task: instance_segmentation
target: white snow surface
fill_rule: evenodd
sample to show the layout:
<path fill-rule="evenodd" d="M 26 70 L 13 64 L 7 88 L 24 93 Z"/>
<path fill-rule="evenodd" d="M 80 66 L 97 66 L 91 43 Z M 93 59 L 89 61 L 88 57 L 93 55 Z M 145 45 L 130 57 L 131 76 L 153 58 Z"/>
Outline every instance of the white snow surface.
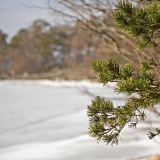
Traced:
<path fill-rule="evenodd" d="M 61 81 L 39 80 L 5 80 L 0 82 L 0 160 L 135 160 L 142 159 L 147 160 L 147 157 L 156 154 L 160 154 L 160 144 L 148 139 L 147 135 L 147 130 L 148 124 L 141 122 L 136 129 L 125 128 L 121 134 L 122 141 L 121 139 L 118 145 L 110 146 L 105 145 L 103 142 L 98 143 L 87 134 L 88 118 L 86 113 L 87 109 L 87 105 L 91 104 L 91 99 L 98 94 L 108 99 L 113 100 L 115 105 L 119 105 L 124 104 L 126 96 L 124 95 L 114 93 L 113 87 L 117 84 L 110 84 L 107 86 L 102 86 L 101 84 L 85 80 L 81 81 Z M 154 117 L 152 126 L 153 125 L 158 126 L 160 121 Z M 149 118 L 153 117 L 150 113 Z"/>

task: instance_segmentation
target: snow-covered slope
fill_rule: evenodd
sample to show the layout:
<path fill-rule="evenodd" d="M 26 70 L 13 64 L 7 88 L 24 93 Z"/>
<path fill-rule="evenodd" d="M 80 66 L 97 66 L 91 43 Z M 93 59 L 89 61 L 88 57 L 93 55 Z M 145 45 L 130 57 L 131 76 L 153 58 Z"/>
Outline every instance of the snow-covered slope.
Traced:
<path fill-rule="evenodd" d="M 37 81 L 0 81 L 0 160 L 127 160 L 139 157 L 145 158 L 153 154 L 160 153 L 160 145 L 148 139 L 146 129 L 146 124 L 141 123 L 136 130 L 130 129 L 126 127 L 121 135 L 123 141 L 120 141 L 118 146 L 111 147 L 102 143 L 98 143 L 87 135 L 88 119 L 86 112 L 87 105 L 91 103 L 91 99 L 96 95 L 100 95 L 113 100 L 115 105 L 124 103 L 125 95 L 116 95 L 112 88 L 116 84 L 111 84 L 108 86 L 104 87 L 100 84 L 94 82 L 84 81 L 59 81 L 39 80 Z M 158 121 L 155 120 L 156 125 Z"/>

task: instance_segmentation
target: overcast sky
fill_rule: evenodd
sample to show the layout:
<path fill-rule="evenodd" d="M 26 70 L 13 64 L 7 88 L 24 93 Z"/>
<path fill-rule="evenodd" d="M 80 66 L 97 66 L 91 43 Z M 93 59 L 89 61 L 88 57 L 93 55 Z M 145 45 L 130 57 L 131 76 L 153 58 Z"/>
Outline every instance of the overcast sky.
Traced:
<path fill-rule="evenodd" d="M 34 20 L 41 19 L 43 19 L 49 22 L 53 23 L 53 17 L 50 12 L 46 9 L 40 9 L 33 7 L 26 7 L 29 6 L 34 6 L 47 7 L 47 0 L 0 0 L 0 30 L 1 30 L 9 36 L 9 39 L 15 35 L 21 28 L 27 28 L 32 24 Z M 54 1 L 55 5 L 56 5 L 56 0 Z M 52 0 L 53 3 L 54 0 Z"/>

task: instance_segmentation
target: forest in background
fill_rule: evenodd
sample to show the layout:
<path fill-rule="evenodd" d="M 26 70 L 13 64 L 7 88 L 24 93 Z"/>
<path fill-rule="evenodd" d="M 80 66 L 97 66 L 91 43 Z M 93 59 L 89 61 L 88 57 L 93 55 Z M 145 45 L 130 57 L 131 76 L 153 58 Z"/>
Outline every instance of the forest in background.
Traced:
<path fill-rule="evenodd" d="M 43 20 L 37 20 L 27 29 L 22 29 L 13 37 L 9 43 L 7 43 L 7 35 L 0 31 L 0 79 L 11 78 L 48 78 L 53 79 L 57 78 L 68 79 L 80 79 L 87 78 L 91 79 L 95 77 L 91 69 L 91 64 L 94 59 L 101 59 L 114 58 L 119 61 L 123 61 L 123 58 L 115 53 L 109 50 L 103 45 L 102 40 L 102 35 L 94 32 L 85 27 L 80 23 L 77 22 L 75 25 L 70 25 L 52 26 Z"/>
<path fill-rule="evenodd" d="M 109 58 L 112 58 L 122 65 L 125 63 L 129 62 L 136 67 L 141 60 L 145 60 L 151 57 L 159 58 L 159 47 L 153 50 L 147 48 L 140 51 L 136 49 L 135 40 L 125 32 L 122 31 L 117 28 L 113 20 L 113 15 L 114 9 L 108 0 L 94 0 L 90 2 L 82 0 L 77 1 L 73 0 L 59 0 L 59 2 L 64 8 L 64 10 L 58 10 L 49 3 L 47 8 L 53 13 L 53 17 L 59 15 L 65 17 L 70 17 L 70 19 L 74 20 L 74 23 L 68 23 L 61 25 L 52 26 L 44 20 L 37 20 L 28 28 L 19 30 L 16 36 L 13 37 L 9 43 L 7 43 L 7 35 L 0 31 L 0 78 L 3 79 L 13 78 L 18 79 L 45 79 L 43 78 L 52 79 L 74 79 L 78 80 L 83 79 L 95 79 L 95 75 L 92 70 L 91 65 L 92 61 L 95 59 L 105 60 Z M 68 15 L 67 9 L 73 14 Z M 140 5 L 145 5 L 144 3 Z"/>

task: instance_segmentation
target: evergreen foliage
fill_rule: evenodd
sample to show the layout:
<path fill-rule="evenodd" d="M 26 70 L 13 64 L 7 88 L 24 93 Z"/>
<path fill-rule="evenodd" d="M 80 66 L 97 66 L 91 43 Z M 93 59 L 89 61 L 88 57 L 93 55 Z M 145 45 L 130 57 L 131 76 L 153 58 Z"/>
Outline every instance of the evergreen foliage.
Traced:
<path fill-rule="evenodd" d="M 120 137 L 120 133 L 125 126 L 127 125 L 132 128 L 136 128 L 139 121 L 144 121 L 146 118 L 145 110 L 149 108 L 153 108 L 160 103 L 160 82 L 158 76 L 155 72 L 160 69 L 160 61 L 151 58 L 146 61 L 141 61 L 139 68 L 135 70 L 131 64 L 127 64 L 121 69 L 119 65 L 115 60 L 109 59 L 105 61 L 95 60 L 92 64 L 92 68 L 98 75 L 96 80 L 104 85 L 110 82 L 117 82 L 117 86 L 114 92 L 127 94 L 128 98 L 125 104 L 120 106 L 114 106 L 112 102 L 102 97 L 96 96 L 92 101 L 91 105 L 88 105 L 87 112 L 89 119 L 89 135 L 99 141 L 102 140 L 107 144 L 117 144 Z M 152 0 L 149 5 L 144 8 L 136 7 L 128 2 L 120 1 L 116 7 L 114 15 L 114 19 L 119 27 L 125 31 L 127 31 L 134 37 L 138 37 L 139 41 L 137 42 L 138 48 L 143 48 L 147 46 L 154 48 L 158 44 L 156 39 L 160 36 L 159 32 L 160 26 L 159 27 L 160 13 L 160 2 L 156 0 Z M 160 134 L 160 129 L 156 128 L 155 133 L 149 132 L 148 135 L 150 139 L 151 139 Z"/>
<path fill-rule="evenodd" d="M 117 26 L 118 27 L 122 29 L 124 31 L 128 31 L 129 34 L 134 37 L 139 38 L 139 39 L 137 42 L 137 47 L 138 49 L 142 49 L 146 47 L 147 46 L 151 47 L 153 49 L 159 44 L 160 32 L 159 33 L 160 23 L 160 1 L 158 0 L 150 0 L 150 5 L 149 5 L 144 8 L 138 7 L 128 2 L 123 1 L 121 0 L 116 7 L 116 9 L 114 15 L 114 20 Z"/>

